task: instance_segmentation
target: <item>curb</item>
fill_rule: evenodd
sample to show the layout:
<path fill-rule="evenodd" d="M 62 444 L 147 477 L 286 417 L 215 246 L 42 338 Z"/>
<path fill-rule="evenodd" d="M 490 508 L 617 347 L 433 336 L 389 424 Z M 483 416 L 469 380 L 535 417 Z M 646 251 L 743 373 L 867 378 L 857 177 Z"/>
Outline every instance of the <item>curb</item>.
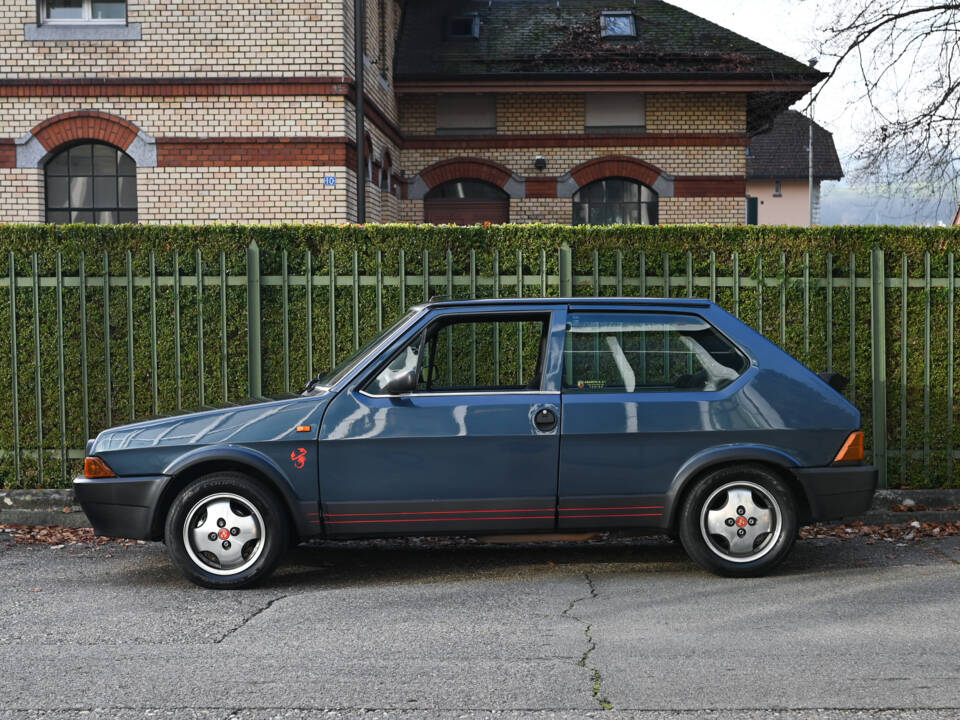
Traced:
<path fill-rule="evenodd" d="M 915 520 L 923 522 L 960 522 L 960 490 L 954 489 L 928 490 L 896 489 L 877 491 L 873 504 L 868 512 L 850 520 L 858 520 L 868 525 L 909 522 Z M 36 489 L 32 490 L 0 490 L 0 524 L 13 524 L 39 526 L 89 527 L 90 523 L 75 499 L 72 489 Z M 913 511 L 891 511 L 890 506 L 922 506 L 929 509 Z M 958 508 L 951 511 L 937 508 Z"/>

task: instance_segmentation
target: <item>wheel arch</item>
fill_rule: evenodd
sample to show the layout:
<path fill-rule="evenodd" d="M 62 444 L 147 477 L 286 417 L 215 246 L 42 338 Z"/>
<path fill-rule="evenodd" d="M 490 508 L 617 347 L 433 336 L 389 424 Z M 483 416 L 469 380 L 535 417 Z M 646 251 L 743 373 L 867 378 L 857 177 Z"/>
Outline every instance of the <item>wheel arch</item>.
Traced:
<path fill-rule="evenodd" d="M 796 499 L 798 516 L 802 519 L 809 516 L 810 510 L 805 492 L 791 469 L 801 465 L 789 453 L 769 446 L 755 445 L 739 445 L 708 449 L 689 459 L 680 469 L 676 475 L 668 493 L 668 527 L 675 530 L 678 515 L 688 494 L 701 478 L 708 473 L 723 467 L 744 464 L 760 465 L 777 473 L 791 489 Z"/>
<path fill-rule="evenodd" d="M 187 454 L 170 463 L 163 473 L 169 477 L 154 508 L 151 524 L 151 539 L 159 540 L 163 539 L 165 519 L 171 505 L 178 494 L 192 482 L 205 475 L 213 472 L 232 471 L 243 473 L 274 492 L 279 496 L 286 511 L 291 530 L 302 537 L 309 534 L 302 513 L 298 511 L 298 501 L 292 488 L 282 473 L 270 459 L 261 454 L 247 448 L 233 447 L 208 447 Z"/>

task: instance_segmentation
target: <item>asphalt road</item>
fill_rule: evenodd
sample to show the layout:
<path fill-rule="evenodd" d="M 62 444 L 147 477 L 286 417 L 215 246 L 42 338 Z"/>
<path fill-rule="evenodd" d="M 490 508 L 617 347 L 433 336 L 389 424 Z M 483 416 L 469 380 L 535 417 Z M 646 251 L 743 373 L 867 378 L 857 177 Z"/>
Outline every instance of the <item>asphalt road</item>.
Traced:
<path fill-rule="evenodd" d="M 172 568 L 161 545 L 51 548 L 16 546 L 0 535 L 0 718 L 309 718 L 732 718 L 873 718 L 960 718 L 960 538 L 868 545 L 864 539 L 799 541 L 790 559 L 774 577 L 727 581 L 694 568 L 677 546 L 661 540 L 610 541 L 585 545 L 491 546 L 463 540 L 436 544 L 420 541 L 309 545 L 298 548 L 268 584 L 251 591 L 217 592 L 192 587 Z"/>

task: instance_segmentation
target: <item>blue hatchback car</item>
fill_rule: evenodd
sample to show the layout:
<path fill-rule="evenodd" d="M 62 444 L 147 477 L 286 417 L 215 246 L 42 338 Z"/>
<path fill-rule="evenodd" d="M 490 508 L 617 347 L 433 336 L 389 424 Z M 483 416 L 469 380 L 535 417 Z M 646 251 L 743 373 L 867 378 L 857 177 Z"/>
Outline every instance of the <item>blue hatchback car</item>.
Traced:
<path fill-rule="evenodd" d="M 312 381 L 300 396 L 136 423 L 104 431 L 88 443 L 84 476 L 73 481 L 77 496 L 99 535 L 165 541 L 174 563 L 195 583 L 214 588 L 242 587 L 271 573 L 291 543 L 317 536 L 331 539 L 409 535 L 565 534 L 598 530 L 667 533 L 678 536 L 689 555 L 702 566 L 721 575 L 752 576 L 767 572 L 788 555 L 800 523 L 855 515 L 868 509 L 876 486 L 877 470 L 864 464 L 860 413 L 833 386 L 715 304 L 700 300 L 581 298 L 430 302 L 420 305 L 338 367 Z"/>

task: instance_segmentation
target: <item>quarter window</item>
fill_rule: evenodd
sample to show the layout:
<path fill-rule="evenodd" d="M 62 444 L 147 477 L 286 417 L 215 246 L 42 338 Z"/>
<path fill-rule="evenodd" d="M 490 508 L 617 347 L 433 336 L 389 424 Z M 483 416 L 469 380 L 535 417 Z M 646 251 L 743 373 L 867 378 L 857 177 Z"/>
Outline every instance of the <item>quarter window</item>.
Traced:
<path fill-rule="evenodd" d="M 591 313 L 571 313 L 566 337 L 564 360 L 564 391 L 573 393 L 610 392 L 714 391 L 723 388 L 742 374 L 748 367 L 747 359 L 708 323 L 698 316 L 645 313 Z"/>
<path fill-rule="evenodd" d="M 84 22 L 107 23 L 126 23 L 127 4 L 125 0 L 40 0 L 39 10 L 42 23 L 73 23 Z"/>
<path fill-rule="evenodd" d="M 137 222 L 137 183 L 135 163 L 126 153 L 112 146 L 99 143 L 87 143 L 71 147 L 52 157 L 45 166 L 46 195 L 46 222 L 51 223 L 85 223 L 108 224 Z"/>
<path fill-rule="evenodd" d="M 425 337 L 419 335 L 391 359 L 364 389 L 371 394 L 381 394 L 389 382 L 399 375 L 419 369 L 417 393 L 497 392 L 539 390 L 544 348 L 548 325 L 549 315 L 499 315 L 491 317 L 457 317 L 441 321 L 428 328 Z"/>

